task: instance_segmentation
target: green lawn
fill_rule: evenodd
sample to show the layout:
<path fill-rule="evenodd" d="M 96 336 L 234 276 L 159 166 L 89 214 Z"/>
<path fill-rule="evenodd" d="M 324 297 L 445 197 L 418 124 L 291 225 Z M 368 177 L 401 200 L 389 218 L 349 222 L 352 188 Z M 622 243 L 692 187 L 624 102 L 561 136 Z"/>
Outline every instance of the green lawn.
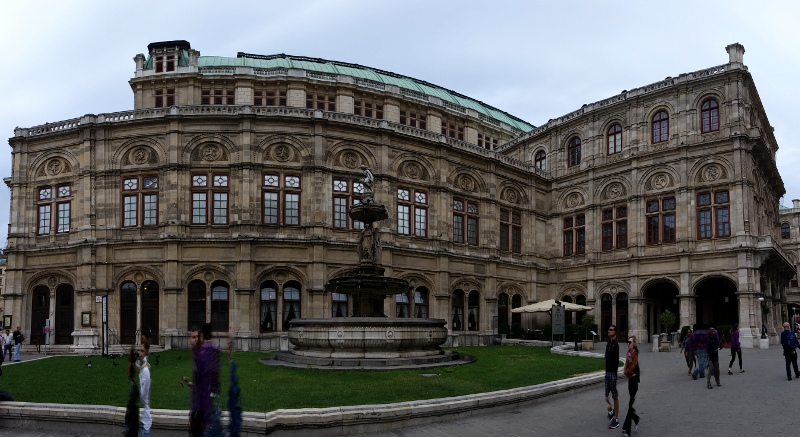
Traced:
<path fill-rule="evenodd" d="M 420 371 L 399 370 L 382 372 L 297 369 L 282 368 L 263 365 L 257 360 L 270 354 L 251 352 L 236 352 L 234 357 L 238 365 L 243 410 L 264 412 L 281 409 L 391 403 L 462 395 L 520 387 L 566 378 L 603 369 L 603 359 L 550 354 L 548 347 L 496 346 L 492 347 L 462 347 L 457 350 L 479 357 L 473 364 Z M 113 366 L 112 360 L 96 356 L 63 356 L 3 366 L 0 387 L 10 393 L 16 401 L 124 406 L 128 394 L 124 359 L 113 359 L 119 366 Z M 189 392 L 178 385 L 182 375 L 191 375 L 191 353 L 187 350 L 171 350 L 151 355 L 151 408 L 185 410 L 189 408 Z M 228 361 L 223 359 L 220 375 L 225 400 L 228 386 Z M 436 377 L 423 377 L 423 373 L 438 373 Z M 85 366 L 90 359 L 92 368 Z"/>

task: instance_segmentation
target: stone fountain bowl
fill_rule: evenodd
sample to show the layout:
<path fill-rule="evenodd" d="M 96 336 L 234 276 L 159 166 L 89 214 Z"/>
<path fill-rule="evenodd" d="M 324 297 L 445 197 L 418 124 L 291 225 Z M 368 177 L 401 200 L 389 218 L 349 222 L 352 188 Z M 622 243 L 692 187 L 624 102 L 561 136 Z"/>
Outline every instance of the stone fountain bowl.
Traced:
<path fill-rule="evenodd" d="M 366 224 L 370 224 L 379 221 L 384 220 L 388 218 L 388 211 L 385 205 L 372 202 L 360 203 L 353 206 L 349 209 L 349 215 L 351 219 L 360 221 Z"/>
<path fill-rule="evenodd" d="M 439 319 L 351 317 L 349 318 L 308 318 L 291 320 L 288 335 L 289 340 L 295 347 L 290 353 L 301 356 L 325 358 L 362 358 L 366 359 L 423 357 L 443 354 L 439 346 L 447 340 L 446 320 Z"/>

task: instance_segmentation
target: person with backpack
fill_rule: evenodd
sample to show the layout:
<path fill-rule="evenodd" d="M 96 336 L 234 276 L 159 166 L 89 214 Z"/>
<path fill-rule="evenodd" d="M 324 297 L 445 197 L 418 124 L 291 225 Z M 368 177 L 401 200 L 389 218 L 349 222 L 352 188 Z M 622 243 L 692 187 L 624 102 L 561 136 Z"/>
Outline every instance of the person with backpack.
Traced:
<path fill-rule="evenodd" d="M 800 378 L 800 370 L 798 370 L 797 355 L 798 340 L 796 335 L 791 331 L 789 322 L 784 322 L 783 324 L 784 330 L 781 335 L 781 344 L 783 347 L 783 352 L 785 360 L 787 377 L 790 382 L 792 378 L 790 370 L 790 362 L 793 367 L 795 378 Z"/>

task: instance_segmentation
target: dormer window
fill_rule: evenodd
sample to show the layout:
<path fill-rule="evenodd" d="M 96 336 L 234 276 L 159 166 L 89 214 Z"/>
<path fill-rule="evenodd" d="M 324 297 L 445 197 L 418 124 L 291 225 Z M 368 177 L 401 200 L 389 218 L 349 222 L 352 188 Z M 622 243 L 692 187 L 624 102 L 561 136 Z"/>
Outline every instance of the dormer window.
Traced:
<path fill-rule="evenodd" d="M 155 72 L 158 73 L 175 71 L 176 62 L 176 57 L 173 53 L 173 55 L 156 56 L 154 66 L 155 64 Z"/>

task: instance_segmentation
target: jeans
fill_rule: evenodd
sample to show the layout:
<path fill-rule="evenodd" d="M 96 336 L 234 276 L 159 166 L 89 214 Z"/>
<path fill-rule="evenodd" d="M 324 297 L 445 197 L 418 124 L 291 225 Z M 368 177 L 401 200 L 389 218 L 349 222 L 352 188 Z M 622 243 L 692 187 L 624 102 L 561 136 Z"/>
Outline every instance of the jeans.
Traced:
<path fill-rule="evenodd" d="M 14 356 L 14 361 L 19 361 L 19 355 L 21 347 L 21 343 L 19 343 L 15 345 Z"/>
<path fill-rule="evenodd" d="M 4 351 L 3 349 L 4 356 L 7 354 L 9 360 L 12 360 L 12 349 L 13 345 L 11 344 L 6 344 L 8 345 L 4 345 Z"/>
<path fill-rule="evenodd" d="M 638 389 L 638 385 L 639 379 L 638 375 L 628 380 L 628 389 L 630 397 L 628 409 L 623 426 L 623 430 L 630 435 L 631 431 L 631 422 L 638 424 L 640 419 L 636 412 L 635 408 L 633 406 Z"/>
<path fill-rule="evenodd" d="M 800 378 L 800 371 L 798 371 L 797 353 L 794 349 L 793 351 L 788 353 L 784 350 L 784 354 L 786 366 L 786 373 L 788 378 L 791 378 L 790 367 L 790 363 L 793 367 L 794 373 L 795 373 L 795 377 Z"/>
<path fill-rule="evenodd" d="M 739 367 L 741 371 L 742 369 L 742 357 L 741 348 L 731 348 L 731 359 L 729 364 L 729 368 L 731 368 L 735 361 L 738 354 Z"/>
<path fill-rule="evenodd" d="M 695 351 L 697 362 L 697 367 L 692 373 L 693 379 L 699 373 L 700 378 L 705 377 L 705 371 L 708 366 L 708 353 L 705 349 L 701 350 Z"/>

